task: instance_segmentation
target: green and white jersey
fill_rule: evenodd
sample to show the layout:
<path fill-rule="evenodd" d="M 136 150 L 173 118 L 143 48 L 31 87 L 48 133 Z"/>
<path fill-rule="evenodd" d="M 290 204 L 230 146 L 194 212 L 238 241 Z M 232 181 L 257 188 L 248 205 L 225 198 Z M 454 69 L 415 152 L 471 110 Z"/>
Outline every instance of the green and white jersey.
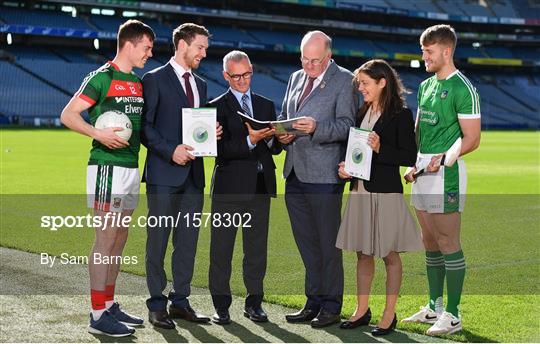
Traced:
<path fill-rule="evenodd" d="M 110 149 L 93 139 L 88 165 L 108 165 L 137 168 L 140 145 L 140 139 L 141 117 L 144 103 L 141 80 L 133 73 L 123 73 L 116 65 L 109 61 L 101 67 L 90 73 L 85 79 L 75 95 L 91 104 L 89 110 L 90 122 L 94 126 L 98 117 L 103 113 L 112 110 L 120 111 L 128 116 L 132 124 L 132 134 L 129 140 L 129 146 L 121 149 Z"/>
<path fill-rule="evenodd" d="M 434 154 L 446 152 L 457 139 L 463 136 L 458 119 L 471 119 L 480 118 L 480 97 L 475 88 L 467 78 L 457 69 L 444 80 L 437 80 L 436 74 L 422 82 L 418 91 L 418 111 L 417 116 L 419 135 L 419 153 Z"/>

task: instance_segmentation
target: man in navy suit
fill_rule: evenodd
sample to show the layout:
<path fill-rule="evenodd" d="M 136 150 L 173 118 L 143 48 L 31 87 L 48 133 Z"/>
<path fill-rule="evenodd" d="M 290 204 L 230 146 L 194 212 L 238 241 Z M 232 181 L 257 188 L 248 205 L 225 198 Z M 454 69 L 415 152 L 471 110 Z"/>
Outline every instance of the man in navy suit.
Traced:
<path fill-rule="evenodd" d="M 273 139 L 274 129 L 266 128 L 255 130 L 243 122 L 237 112 L 241 112 L 260 121 L 272 121 L 276 119 L 275 107 L 272 101 L 251 91 L 250 85 L 253 74 L 253 69 L 247 54 L 241 51 L 233 50 L 223 57 L 223 76 L 230 86 L 229 90 L 214 100 L 209 105 L 217 108 L 218 121 L 223 124 L 223 137 L 218 143 L 218 156 L 215 162 L 212 190 L 212 214 L 220 214 L 221 221 L 212 221 L 210 253 L 209 286 L 216 312 L 211 319 L 218 324 L 230 324 L 229 310 L 232 301 L 230 288 L 231 266 L 236 235 L 240 223 L 231 223 L 227 219 L 241 216 L 243 220 L 249 220 L 242 228 L 244 258 L 243 263 L 243 277 L 247 292 L 244 311 L 245 316 L 256 322 L 265 322 L 269 320 L 261 305 L 263 294 L 263 280 L 266 272 L 268 227 L 269 223 L 270 198 L 275 197 L 276 191 L 275 165 L 271 154 L 279 154 L 281 146 L 277 140 Z"/>
<path fill-rule="evenodd" d="M 200 213 L 203 207 L 204 167 L 202 158 L 195 158 L 189 151 L 194 149 L 182 143 L 182 108 L 196 108 L 207 103 L 207 87 L 205 81 L 192 72 L 206 56 L 209 33 L 205 27 L 186 22 L 173 31 L 173 39 L 175 54 L 167 64 L 149 72 L 143 77 L 144 97 L 145 102 L 142 120 L 142 142 L 148 149 L 146 164 L 142 180 L 147 182 L 147 194 L 149 213 L 149 219 L 162 219 L 161 223 L 157 221 L 149 221 L 147 226 L 146 263 L 147 285 L 151 296 L 146 302 L 149 312 L 149 320 L 154 326 L 169 329 L 176 327 L 170 318 L 180 318 L 195 322 L 209 322 L 209 318 L 199 314 L 191 308 L 188 299 L 193 271 L 199 228 L 184 219 L 184 214 Z M 173 287 L 167 296 L 163 295 L 167 282 L 164 266 L 164 260 L 171 229 L 173 233 L 172 272 Z M 166 217 L 178 218 L 181 220 L 165 223 Z M 217 138 L 221 136 L 221 127 L 217 123 Z M 171 301 L 168 313 L 166 306 Z"/>

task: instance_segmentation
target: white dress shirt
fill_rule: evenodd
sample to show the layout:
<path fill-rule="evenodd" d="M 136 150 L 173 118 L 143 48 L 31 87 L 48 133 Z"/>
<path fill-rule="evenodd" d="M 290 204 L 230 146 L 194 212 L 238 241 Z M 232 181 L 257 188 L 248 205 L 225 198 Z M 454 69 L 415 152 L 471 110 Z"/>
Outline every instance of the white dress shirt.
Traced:
<path fill-rule="evenodd" d="M 198 90 L 193 73 L 192 73 L 191 69 L 187 70 L 185 69 L 174 60 L 174 56 L 170 59 L 170 63 L 174 70 L 182 86 L 184 93 L 187 95 L 186 91 L 185 80 L 183 76 L 187 71 L 192 75 L 189 79 L 194 99 L 194 107 L 196 108 L 200 107 L 200 99 Z"/>

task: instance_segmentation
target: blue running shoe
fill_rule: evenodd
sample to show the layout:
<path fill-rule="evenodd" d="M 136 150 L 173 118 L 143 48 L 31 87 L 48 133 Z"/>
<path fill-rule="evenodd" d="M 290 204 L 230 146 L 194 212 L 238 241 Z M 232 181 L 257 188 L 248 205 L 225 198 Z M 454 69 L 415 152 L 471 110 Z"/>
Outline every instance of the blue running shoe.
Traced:
<path fill-rule="evenodd" d="M 105 311 L 100 318 L 96 322 L 90 313 L 90 324 L 88 327 L 88 332 L 94 334 L 106 335 L 113 337 L 123 337 L 132 335 L 135 331 L 133 328 L 129 327 L 124 324 L 120 323 L 109 311 Z"/>
<path fill-rule="evenodd" d="M 140 326 L 142 325 L 144 321 L 143 319 L 129 314 L 120 309 L 119 303 L 118 302 L 114 302 L 113 304 L 108 310 L 118 321 L 128 326 Z"/>

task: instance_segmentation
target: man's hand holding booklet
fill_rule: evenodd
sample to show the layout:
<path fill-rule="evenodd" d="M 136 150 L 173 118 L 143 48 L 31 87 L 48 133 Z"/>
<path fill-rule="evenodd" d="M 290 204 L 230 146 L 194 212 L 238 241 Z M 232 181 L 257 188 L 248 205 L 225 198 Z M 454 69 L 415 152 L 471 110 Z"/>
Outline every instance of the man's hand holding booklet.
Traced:
<path fill-rule="evenodd" d="M 253 118 L 245 114 L 240 111 L 237 111 L 244 123 L 249 123 L 252 128 L 256 130 L 267 128 L 271 128 L 275 129 L 275 135 L 289 134 L 293 134 L 298 136 L 307 135 L 307 133 L 298 130 L 293 128 L 293 124 L 299 120 L 306 118 L 305 116 L 299 117 L 292 119 L 277 121 L 260 121 Z"/>

